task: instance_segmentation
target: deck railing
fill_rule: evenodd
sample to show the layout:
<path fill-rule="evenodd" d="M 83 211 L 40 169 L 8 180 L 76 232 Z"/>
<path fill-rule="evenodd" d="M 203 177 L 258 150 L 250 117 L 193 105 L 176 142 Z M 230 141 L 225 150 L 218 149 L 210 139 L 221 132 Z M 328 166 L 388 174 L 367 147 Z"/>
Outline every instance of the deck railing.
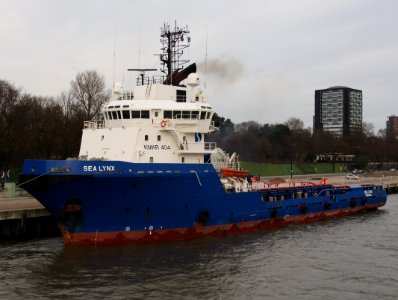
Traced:
<path fill-rule="evenodd" d="M 104 121 L 84 121 L 84 129 L 98 129 L 105 128 L 105 124 Z"/>
<path fill-rule="evenodd" d="M 136 81 L 136 85 L 138 86 L 145 85 L 158 84 L 162 84 L 165 82 L 166 78 L 166 76 L 159 75 L 155 75 L 153 76 L 148 76 L 140 77 L 142 76 L 137 77 Z"/>

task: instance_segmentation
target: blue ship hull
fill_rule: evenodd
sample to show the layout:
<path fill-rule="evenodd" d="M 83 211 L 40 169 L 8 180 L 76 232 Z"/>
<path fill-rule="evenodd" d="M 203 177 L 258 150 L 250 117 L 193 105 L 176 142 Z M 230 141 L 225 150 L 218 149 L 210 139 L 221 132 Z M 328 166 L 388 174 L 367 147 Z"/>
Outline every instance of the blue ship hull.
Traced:
<path fill-rule="evenodd" d="M 116 161 L 40 160 L 26 160 L 20 177 L 21 185 L 45 206 L 58 223 L 66 244 L 79 244 L 149 242 L 161 240 L 191 239 L 206 235 L 222 235 L 227 233 L 242 232 L 259 229 L 280 227 L 288 224 L 305 222 L 352 214 L 376 208 L 386 203 L 386 192 L 381 186 L 353 186 L 335 187 L 329 184 L 257 190 L 237 193 L 224 191 L 218 174 L 212 164 L 181 164 L 131 163 Z"/>

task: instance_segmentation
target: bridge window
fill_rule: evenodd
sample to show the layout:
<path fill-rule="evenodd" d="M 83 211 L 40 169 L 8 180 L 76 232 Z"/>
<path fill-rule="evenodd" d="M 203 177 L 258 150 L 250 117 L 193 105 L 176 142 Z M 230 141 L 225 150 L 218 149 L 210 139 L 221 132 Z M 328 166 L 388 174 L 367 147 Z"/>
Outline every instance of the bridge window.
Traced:
<path fill-rule="evenodd" d="M 206 113 L 205 111 L 201 112 L 197 111 L 186 111 L 172 110 L 174 111 L 169 110 L 165 110 L 164 112 L 163 110 L 163 118 L 168 119 L 199 119 L 199 115 L 201 119 L 206 119 Z"/>
<path fill-rule="evenodd" d="M 140 118 L 140 111 L 134 111 L 136 110 L 132 111 L 131 112 L 131 118 L 134 119 Z"/>
<path fill-rule="evenodd" d="M 173 111 L 173 119 L 180 119 L 181 117 L 181 111 Z"/>
<path fill-rule="evenodd" d="M 111 112 L 108 111 L 107 113 L 108 115 L 108 119 L 111 120 L 112 120 L 112 116 Z"/>
<path fill-rule="evenodd" d="M 150 118 L 150 114 L 149 110 L 144 110 L 140 111 L 136 110 L 132 110 L 131 113 L 131 118 L 133 119 L 137 119 L 141 118 L 144 119 L 148 119 Z M 128 112 L 129 111 L 126 111 L 126 115 Z"/>
<path fill-rule="evenodd" d="M 179 102 L 186 102 L 186 90 L 177 90 L 176 93 L 176 101 Z"/>
<path fill-rule="evenodd" d="M 172 119 L 172 111 L 164 111 L 164 118 L 167 119 Z"/>
<path fill-rule="evenodd" d="M 142 110 L 141 113 L 141 118 L 144 119 L 149 119 L 149 110 Z"/>
<path fill-rule="evenodd" d="M 118 119 L 117 112 L 116 111 L 112 111 L 112 115 L 113 119 L 116 119 L 114 120 Z"/>
<path fill-rule="evenodd" d="M 123 119 L 130 119 L 130 111 L 128 110 L 124 110 L 122 111 Z"/>
<path fill-rule="evenodd" d="M 122 119 L 121 114 L 121 112 L 119 111 L 117 111 L 118 117 L 118 119 Z"/>
<path fill-rule="evenodd" d="M 207 112 L 207 117 L 205 118 L 210 119 L 211 115 L 211 112 Z"/>

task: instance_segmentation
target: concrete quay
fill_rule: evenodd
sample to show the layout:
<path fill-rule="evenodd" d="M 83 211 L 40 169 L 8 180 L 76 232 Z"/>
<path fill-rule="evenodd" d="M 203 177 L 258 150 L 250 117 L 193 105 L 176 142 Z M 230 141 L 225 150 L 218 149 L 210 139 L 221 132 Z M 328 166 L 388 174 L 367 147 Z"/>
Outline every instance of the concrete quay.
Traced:
<path fill-rule="evenodd" d="M 0 191 L 0 240 L 18 239 L 53 236 L 58 236 L 60 234 L 55 221 L 51 217 L 49 212 L 34 198 L 23 191 L 17 191 L 16 196 L 14 197 L 4 197 L 4 193 Z"/>
<path fill-rule="evenodd" d="M 327 178 L 327 182 L 336 185 L 344 185 L 367 184 L 382 185 L 387 191 L 388 194 L 397 193 L 398 191 L 398 172 L 374 172 L 370 173 L 361 174 L 357 175 L 357 179 L 355 176 L 340 175 L 336 176 L 330 176 Z"/>
<path fill-rule="evenodd" d="M 34 198 L 30 196 L 23 196 L 25 197 L 4 198 L 0 197 L 0 221 L 5 220 L 26 218 L 41 217 L 46 216 L 50 216 L 49 212 Z"/>

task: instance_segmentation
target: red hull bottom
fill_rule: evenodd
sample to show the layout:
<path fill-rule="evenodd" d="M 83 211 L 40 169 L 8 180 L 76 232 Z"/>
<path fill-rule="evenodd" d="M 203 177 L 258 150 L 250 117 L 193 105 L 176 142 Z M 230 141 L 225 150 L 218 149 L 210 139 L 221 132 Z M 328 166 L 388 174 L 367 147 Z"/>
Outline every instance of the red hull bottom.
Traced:
<path fill-rule="evenodd" d="M 277 218 L 262 220 L 245 222 L 234 224 L 230 224 L 211 226 L 206 226 L 198 225 L 193 228 L 181 228 L 157 230 L 125 231 L 103 232 L 70 233 L 66 232 L 61 229 L 65 244 L 70 245 L 105 244 L 152 243 L 152 242 L 178 240 L 189 240 L 199 238 L 205 236 L 223 236 L 227 234 L 235 234 L 261 230 L 280 228 L 292 224 L 299 224 L 335 218 L 357 214 L 362 212 L 376 209 L 384 204 L 376 204 L 336 210 L 324 211 L 316 213 L 311 213 L 292 216 L 286 216 L 282 218 Z"/>

